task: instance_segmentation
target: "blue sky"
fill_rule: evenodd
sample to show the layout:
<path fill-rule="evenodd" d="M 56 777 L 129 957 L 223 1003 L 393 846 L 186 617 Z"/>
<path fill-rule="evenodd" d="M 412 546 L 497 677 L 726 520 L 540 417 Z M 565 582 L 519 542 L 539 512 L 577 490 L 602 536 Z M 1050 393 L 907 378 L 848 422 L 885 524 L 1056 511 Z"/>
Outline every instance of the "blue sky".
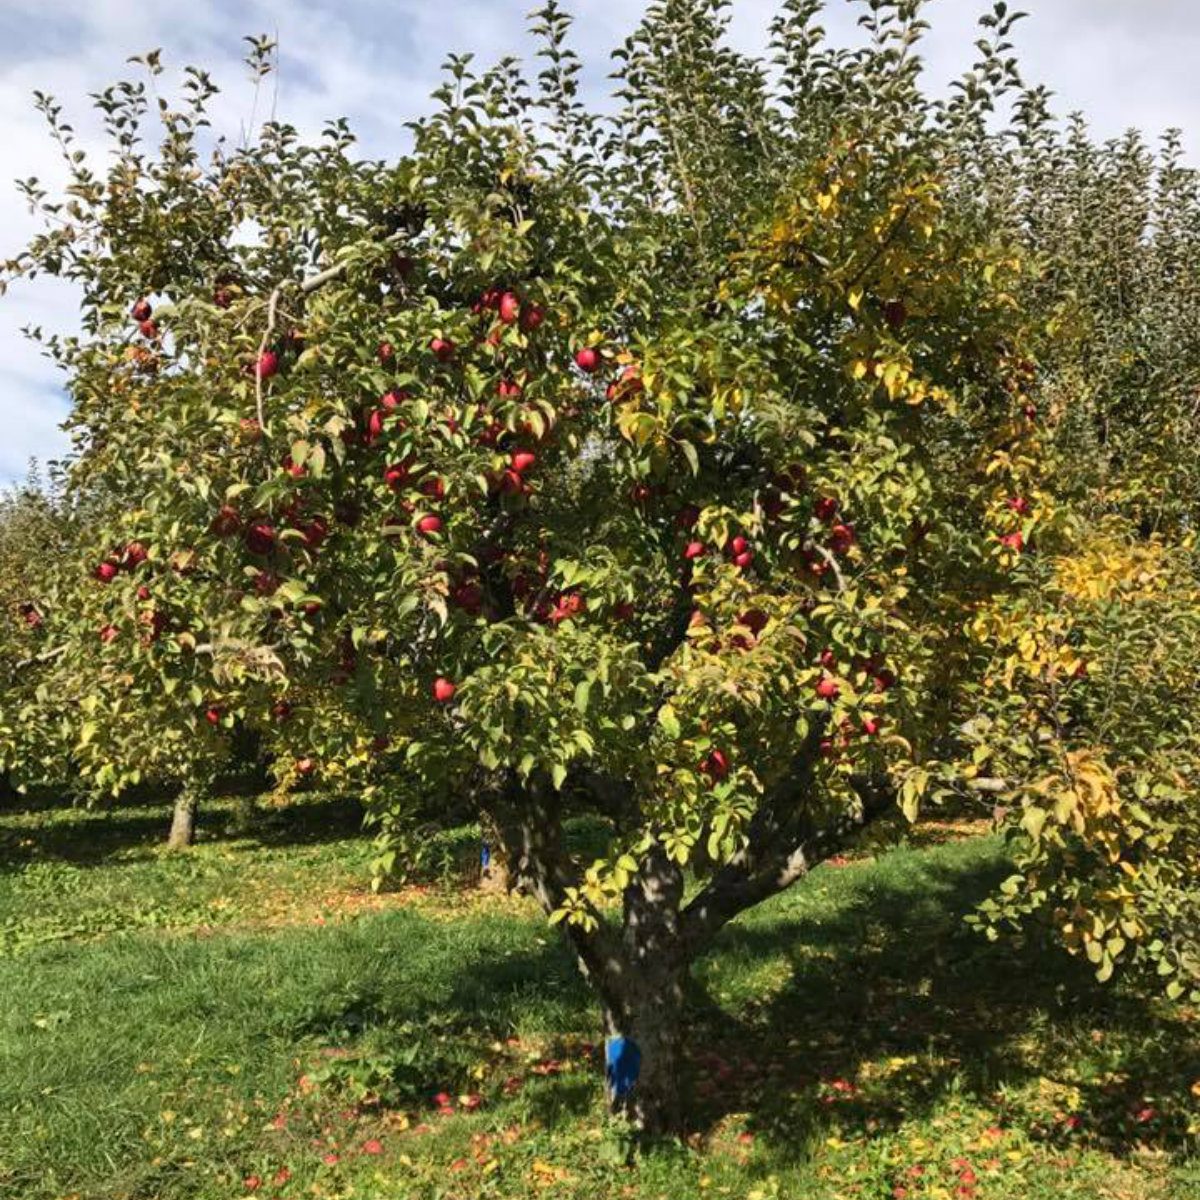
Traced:
<path fill-rule="evenodd" d="M 0 126 L 6 131 L 4 164 L 10 177 L 58 178 L 55 153 L 30 102 L 33 88 L 50 91 L 62 101 L 86 144 L 98 145 L 86 95 L 125 74 L 127 57 L 160 46 L 169 67 L 195 63 L 209 69 L 223 89 L 217 121 L 234 135 L 252 111 L 253 91 L 241 62 L 243 35 L 270 32 L 280 43 L 279 115 L 304 130 L 316 130 L 329 117 L 348 115 L 367 155 L 386 156 L 404 145 L 403 123 L 424 107 L 447 52 L 470 50 L 486 60 L 529 51 L 524 16 L 535 0 L 159 0 L 0 0 Z M 1018 43 L 1027 80 L 1045 83 L 1056 91 L 1059 112 L 1081 109 L 1104 137 L 1136 126 L 1155 134 L 1172 125 L 1184 127 L 1191 158 L 1200 162 L 1200 98 L 1193 84 L 1200 46 L 1194 3 L 1187 0 L 1025 0 L 1031 15 L 1019 28 Z M 26 323 L 68 332 L 74 324 L 75 299 L 69 287 L 42 280 L 18 285 L 0 300 L 0 486 L 23 477 L 30 457 L 54 458 L 67 448 L 58 426 L 66 410 L 60 377 L 19 331 Z M 932 0 L 927 13 L 934 27 L 925 48 L 930 88 L 941 89 L 971 61 L 974 22 L 985 0 Z M 567 0 L 577 17 L 575 44 L 589 61 L 589 86 L 602 88 L 608 53 L 636 24 L 645 0 Z M 11 256 L 35 228 L 14 188 L 0 187 L 0 259 Z M 760 46 L 777 0 L 733 0 L 733 39 L 745 50 Z M 856 8 L 849 0 L 830 0 L 824 24 L 838 42 L 854 40 Z"/>

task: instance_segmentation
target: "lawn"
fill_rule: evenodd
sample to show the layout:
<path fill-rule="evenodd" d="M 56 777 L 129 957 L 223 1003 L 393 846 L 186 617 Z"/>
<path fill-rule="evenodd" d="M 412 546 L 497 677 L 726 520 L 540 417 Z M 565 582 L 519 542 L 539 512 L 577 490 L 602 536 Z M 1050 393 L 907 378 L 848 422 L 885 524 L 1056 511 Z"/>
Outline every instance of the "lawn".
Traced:
<path fill-rule="evenodd" d="M 273 1197 L 572 1197 L 909 1200 L 1196 1199 L 1200 1055 L 1196 1012 L 1160 1007 L 1114 987 L 1099 988 L 1077 964 L 1033 942 L 989 944 L 962 925 L 962 915 L 1005 871 L 1001 848 L 988 837 L 933 839 L 819 869 L 807 882 L 731 927 L 696 973 L 693 1048 L 687 1075 L 694 1129 L 687 1142 L 630 1153 L 622 1134 L 601 1115 L 596 1016 L 555 934 L 525 900 L 479 894 L 443 879 L 374 896 L 367 885 L 370 848 L 349 805 L 315 799 L 275 814 L 250 837 L 226 831 L 232 810 L 210 814 L 203 843 L 182 857 L 160 852 L 164 809 L 128 807 L 107 815 L 10 807 L 0 812 L 0 1195 L 24 1200 Z M 471 834 L 446 839 L 445 865 L 471 857 Z"/>

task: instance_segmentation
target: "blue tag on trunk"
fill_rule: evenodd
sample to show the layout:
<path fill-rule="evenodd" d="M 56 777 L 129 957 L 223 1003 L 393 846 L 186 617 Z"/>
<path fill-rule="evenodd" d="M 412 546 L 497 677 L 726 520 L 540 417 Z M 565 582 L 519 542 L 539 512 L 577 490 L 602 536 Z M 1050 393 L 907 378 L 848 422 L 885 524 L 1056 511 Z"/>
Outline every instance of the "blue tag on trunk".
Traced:
<path fill-rule="evenodd" d="M 480 864 L 482 869 L 487 869 L 490 864 L 490 847 L 486 842 L 482 842 L 480 849 Z"/>
<path fill-rule="evenodd" d="M 623 1098 L 632 1090 L 639 1076 L 641 1061 L 641 1052 L 636 1042 L 630 1038 L 618 1036 L 608 1040 L 606 1044 L 606 1077 L 610 1091 L 615 1098 Z"/>

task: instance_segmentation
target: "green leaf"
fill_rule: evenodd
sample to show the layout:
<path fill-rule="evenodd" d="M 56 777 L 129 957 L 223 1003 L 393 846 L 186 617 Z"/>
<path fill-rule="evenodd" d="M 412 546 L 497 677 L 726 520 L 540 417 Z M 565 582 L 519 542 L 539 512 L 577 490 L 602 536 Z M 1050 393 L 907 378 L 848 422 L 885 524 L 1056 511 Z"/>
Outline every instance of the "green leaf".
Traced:
<path fill-rule="evenodd" d="M 657 717 L 659 724 L 672 740 L 678 740 L 681 736 L 681 726 L 674 708 L 669 704 L 665 704 L 659 709 Z"/>

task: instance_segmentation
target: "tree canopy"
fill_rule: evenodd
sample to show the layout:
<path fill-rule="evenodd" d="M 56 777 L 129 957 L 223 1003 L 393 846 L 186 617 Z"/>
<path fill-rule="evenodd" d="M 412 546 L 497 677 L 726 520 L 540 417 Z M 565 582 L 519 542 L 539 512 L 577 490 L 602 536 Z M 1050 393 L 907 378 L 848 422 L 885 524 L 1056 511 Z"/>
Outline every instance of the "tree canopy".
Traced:
<path fill-rule="evenodd" d="M 566 14 L 553 2 L 534 15 L 537 69 L 452 57 L 432 115 L 414 122 L 412 151 L 391 162 L 362 161 L 343 121 L 310 144 L 280 121 L 237 148 L 211 138 L 206 110 L 216 85 L 192 68 L 171 101 L 126 82 L 97 97 L 115 152 L 104 168 L 88 163 L 52 98 L 39 100 L 72 172 L 65 196 L 24 185 L 48 224 L 7 274 L 65 276 L 82 289 L 83 335 L 47 341 L 70 380 L 74 488 L 106 497 L 89 515 L 44 621 L 17 632 L 45 649 L 7 663 L 0 761 L 18 773 L 32 758 L 18 728 L 43 713 L 86 778 L 117 789 L 156 766 L 185 775 L 209 769 L 242 725 L 267 738 L 280 777 L 355 781 L 390 828 L 430 795 L 472 794 L 518 876 L 565 930 L 602 1003 L 608 1034 L 639 1046 L 642 1077 L 629 1095 L 614 1075 L 613 1101 L 649 1127 L 672 1123 L 678 1014 L 687 967 L 729 919 L 800 878 L 880 816 L 952 797 L 983 803 L 1013 838 L 1017 872 L 975 918 L 990 929 L 1043 917 L 1105 977 L 1121 964 L 1150 970 L 1177 997 L 1197 988 L 1195 669 L 1198 391 L 1196 179 L 1171 136 L 1156 155 L 1137 137 L 1097 146 L 1082 123 L 1055 124 L 1044 92 L 1020 82 L 1005 3 L 984 16 L 978 65 L 943 99 L 921 91 L 919 0 L 868 0 L 861 47 L 835 49 L 822 36 L 819 0 L 785 0 L 761 62 L 728 48 L 722 0 L 658 0 L 617 54 L 613 112 L 585 108 Z M 578 863 L 563 847 L 564 818 L 586 810 L 610 824 L 612 848 L 602 861 Z M 251 53 L 256 71 L 272 66 L 265 39 Z"/>

